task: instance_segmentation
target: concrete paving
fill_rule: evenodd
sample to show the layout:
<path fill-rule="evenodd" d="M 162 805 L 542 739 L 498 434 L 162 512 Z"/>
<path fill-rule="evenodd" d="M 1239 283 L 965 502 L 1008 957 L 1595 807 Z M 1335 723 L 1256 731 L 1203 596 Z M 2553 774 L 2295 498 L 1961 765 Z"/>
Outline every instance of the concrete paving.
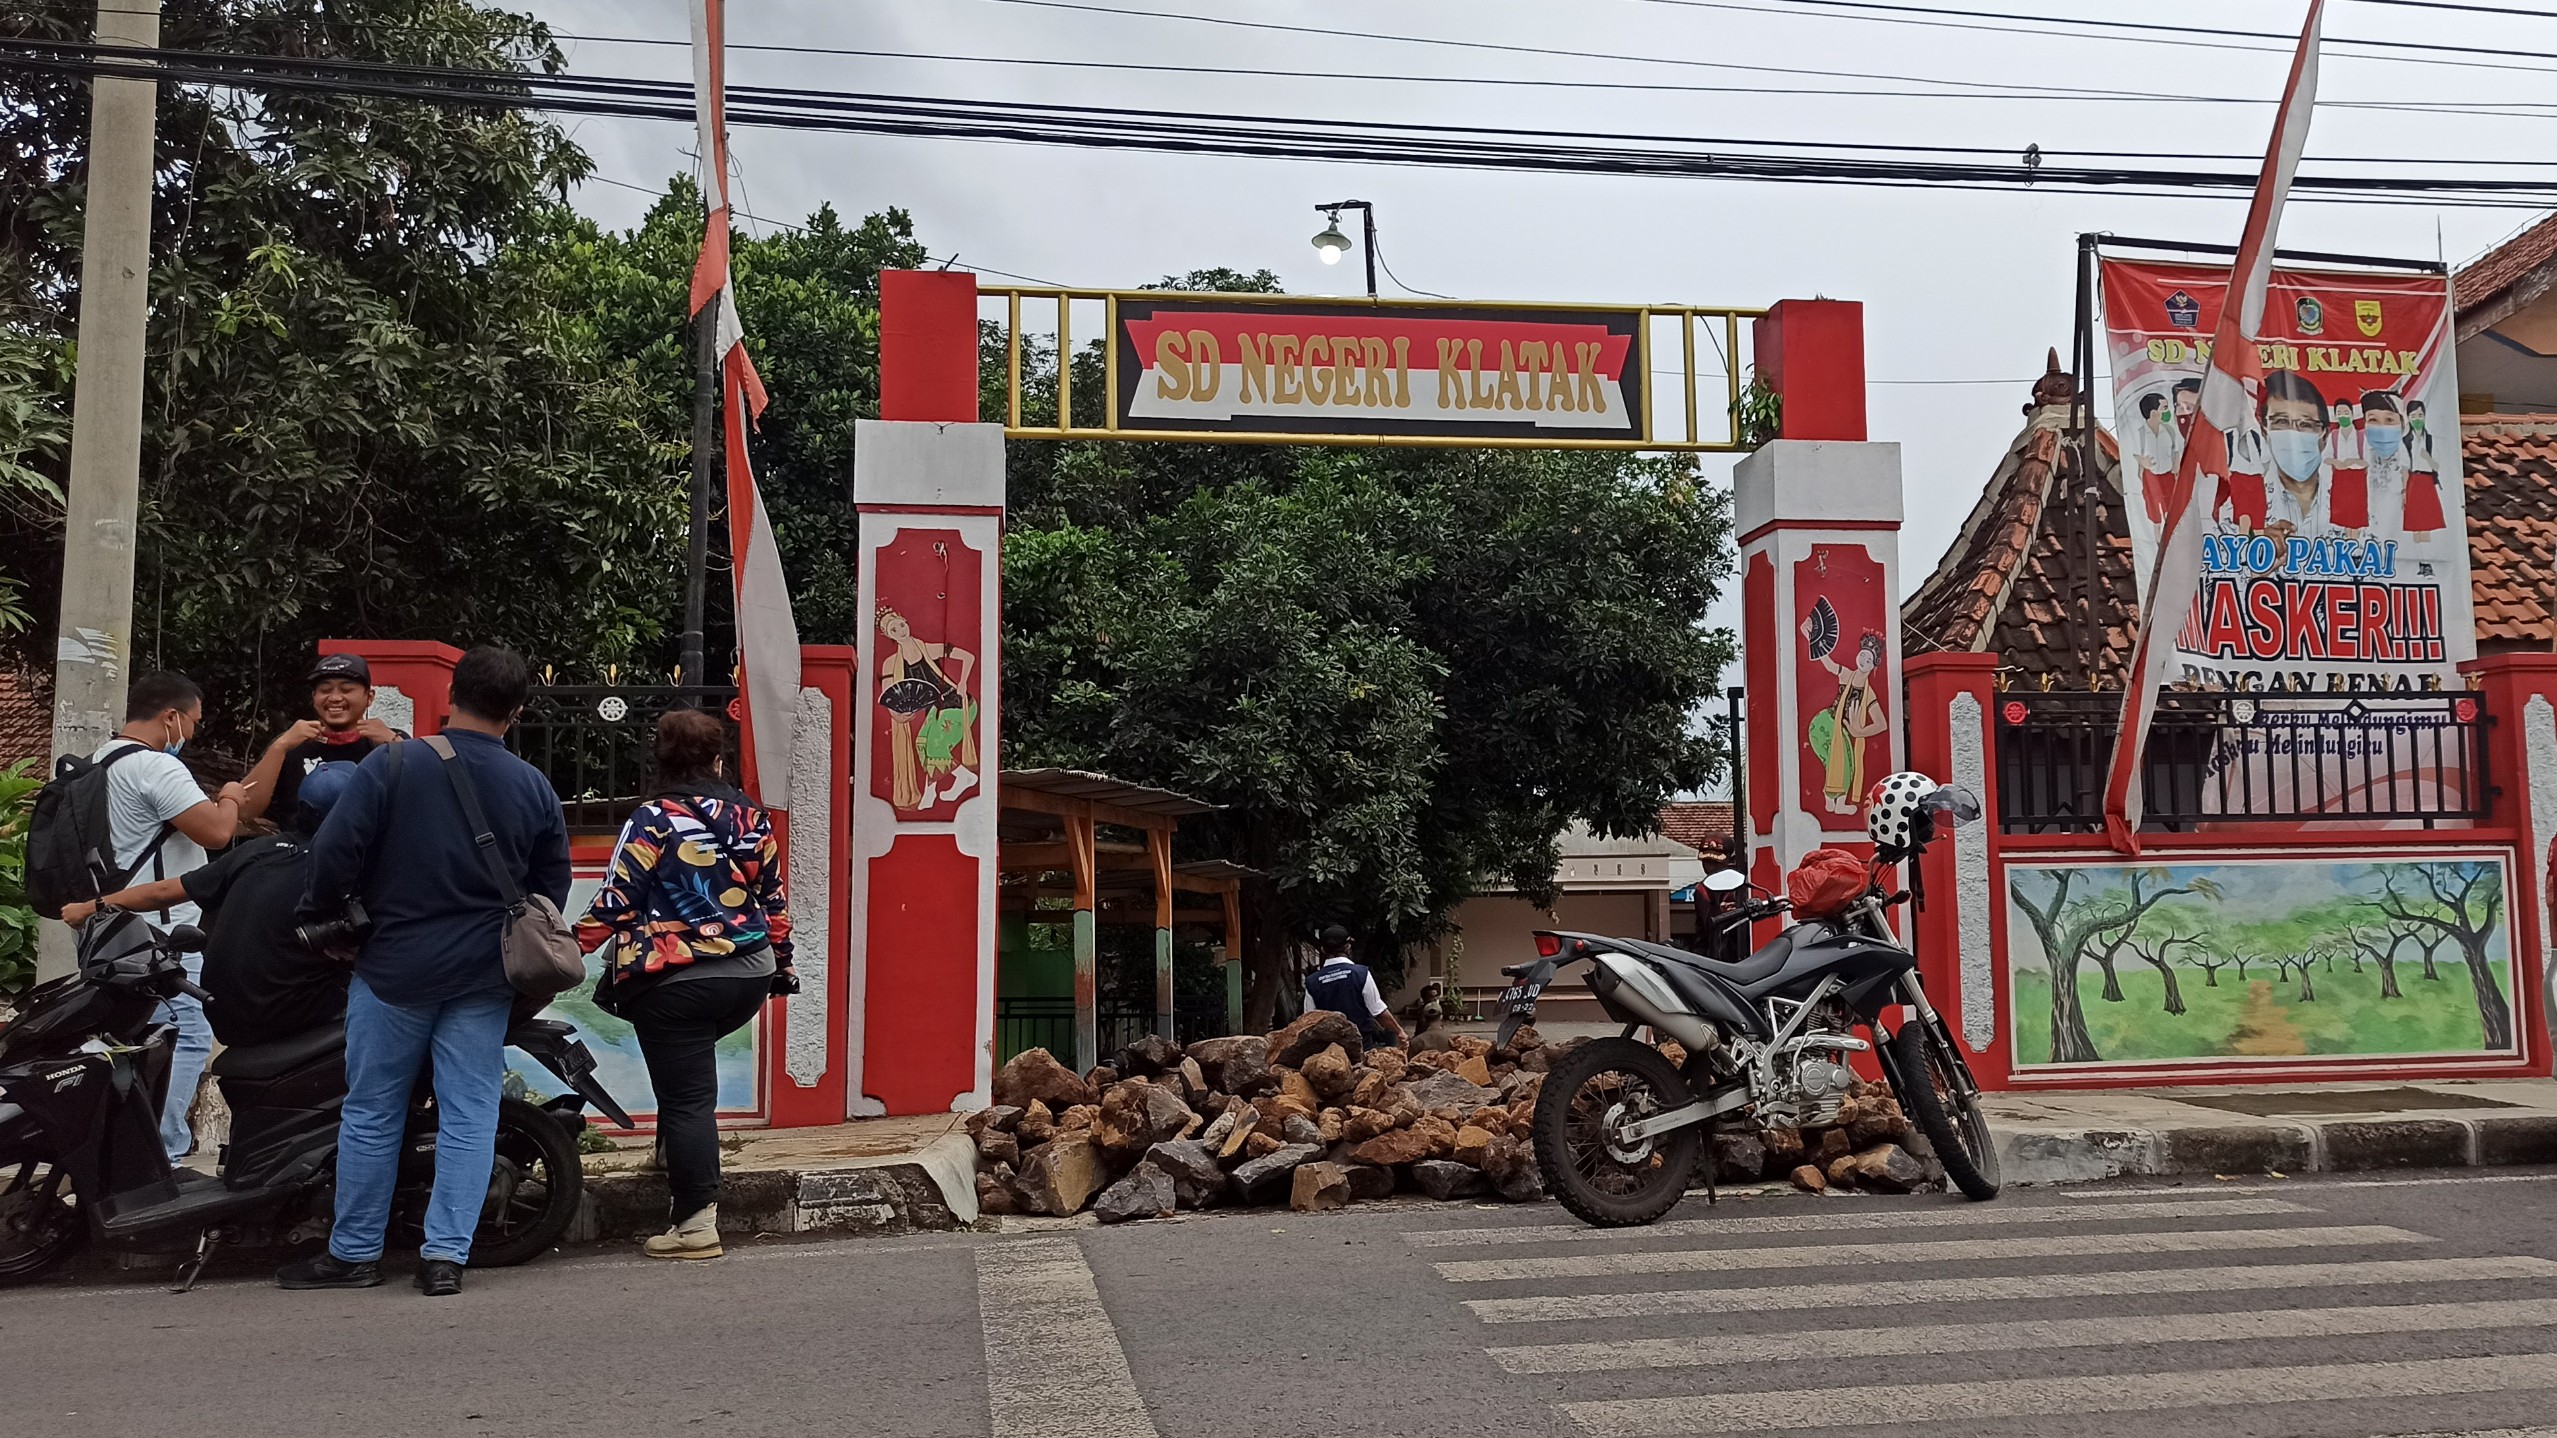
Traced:
<path fill-rule="evenodd" d="M 714 1263 L 652 1263 L 617 1245 L 471 1276 L 462 1297 L 429 1302 L 404 1284 L 348 1294 L 288 1294 L 242 1276 L 179 1297 L 140 1281 L 91 1278 L 0 1295 L 12 1432 L 77 1435 L 175 1431 L 272 1435 L 811 1433 L 927 1438 L 1306 1438 L 1310 1435 L 1488 1438 L 1798 1431 L 1928 1438 L 2394 1438 L 2415 1434 L 2547 1438 L 2557 1393 L 2557 1169 L 2021 1189 L 1985 1206 L 1944 1196 L 1691 1198 L 1658 1227 L 1596 1233 L 1547 1204 L 1489 1208 L 1391 1203 L 1320 1215 L 1241 1213 L 1102 1229 L 855 1239 L 744 1239 Z"/>

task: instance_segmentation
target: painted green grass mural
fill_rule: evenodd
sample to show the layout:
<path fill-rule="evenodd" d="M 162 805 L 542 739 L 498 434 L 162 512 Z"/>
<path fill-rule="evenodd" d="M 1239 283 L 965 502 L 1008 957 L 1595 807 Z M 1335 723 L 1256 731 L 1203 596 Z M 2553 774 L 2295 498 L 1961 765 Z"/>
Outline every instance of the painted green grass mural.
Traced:
<path fill-rule="evenodd" d="M 2078 864 L 2009 869 L 2008 962 L 2018 1065 L 2223 1058 L 2333 1057 L 2513 1051 L 2512 975 L 2500 856 L 2419 862 L 2251 860 L 2195 864 Z"/>

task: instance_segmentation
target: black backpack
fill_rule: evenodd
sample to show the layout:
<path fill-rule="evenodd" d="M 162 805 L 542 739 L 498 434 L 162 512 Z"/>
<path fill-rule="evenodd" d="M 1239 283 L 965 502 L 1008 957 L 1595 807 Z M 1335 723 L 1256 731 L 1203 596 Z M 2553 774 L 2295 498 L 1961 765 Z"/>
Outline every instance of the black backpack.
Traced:
<path fill-rule="evenodd" d="M 56 761 L 53 778 L 38 791 L 33 805 L 26 850 L 24 888 L 32 907 L 44 918 L 58 919 L 65 904 L 97 899 L 120 888 L 158 853 L 174 826 L 165 824 L 131 866 L 120 869 L 114 864 L 109 813 L 109 770 L 126 756 L 143 751 L 141 744 L 133 743 L 95 759 L 80 755 L 64 755 Z"/>

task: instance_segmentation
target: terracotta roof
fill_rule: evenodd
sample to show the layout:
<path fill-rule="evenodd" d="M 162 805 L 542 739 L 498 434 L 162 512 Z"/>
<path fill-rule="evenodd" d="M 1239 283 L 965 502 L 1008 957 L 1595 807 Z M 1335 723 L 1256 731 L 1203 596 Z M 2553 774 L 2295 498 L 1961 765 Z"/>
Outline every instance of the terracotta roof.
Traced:
<path fill-rule="evenodd" d="M 51 688 L 48 676 L 0 668 L 0 769 L 21 759 L 34 758 L 36 771 L 42 771 L 50 757 L 52 732 Z"/>
<path fill-rule="evenodd" d="M 2557 468 L 2557 415 L 2463 415 L 2462 452 L 2477 636 L 2481 647 L 2548 649 L 2557 643 L 2557 625 L 2551 618 L 2552 598 L 2557 592 Z"/>
<path fill-rule="evenodd" d="M 1726 852 L 1733 832 L 1733 805 L 1727 801 L 1702 801 L 1698 802 L 1674 802 L 1663 806 L 1660 812 L 1659 830 L 1664 836 L 1710 857 Z"/>
<path fill-rule="evenodd" d="M 2500 293 L 2557 256 L 2557 215 L 2551 215 L 2456 271 L 2453 291 L 2463 314 L 2493 301 Z"/>
<path fill-rule="evenodd" d="M 2121 510 L 2118 448 L 2111 434 L 2097 427 L 2098 485 L 2095 513 L 2099 644 L 2085 644 L 2078 592 L 2085 561 L 2085 503 L 2075 482 L 2078 455 L 2069 430 L 2073 384 L 2058 368 L 2055 353 L 2026 410 L 2026 426 L 2013 440 L 1954 543 L 1903 606 L 1903 643 L 1906 654 L 1946 651 L 1997 652 L 2007 657 L 2007 683 L 2067 689 L 2119 686 L 2136 614 L 2129 533 Z"/>

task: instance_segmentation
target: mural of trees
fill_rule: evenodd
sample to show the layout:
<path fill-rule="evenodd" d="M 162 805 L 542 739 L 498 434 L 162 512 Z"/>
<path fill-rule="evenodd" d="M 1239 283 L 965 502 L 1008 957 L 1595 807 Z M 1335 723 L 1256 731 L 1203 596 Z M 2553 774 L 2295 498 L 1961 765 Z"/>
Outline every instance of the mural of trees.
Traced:
<path fill-rule="evenodd" d="M 2259 1057 L 2513 1050 L 2511 957 L 2502 862 L 2482 858 L 2439 861 L 2298 861 L 2014 867 L 2007 874 L 2019 1062 L 2057 1064 L 2230 1056 Z M 2047 1053 L 2026 1039 L 2047 1020 Z"/>

